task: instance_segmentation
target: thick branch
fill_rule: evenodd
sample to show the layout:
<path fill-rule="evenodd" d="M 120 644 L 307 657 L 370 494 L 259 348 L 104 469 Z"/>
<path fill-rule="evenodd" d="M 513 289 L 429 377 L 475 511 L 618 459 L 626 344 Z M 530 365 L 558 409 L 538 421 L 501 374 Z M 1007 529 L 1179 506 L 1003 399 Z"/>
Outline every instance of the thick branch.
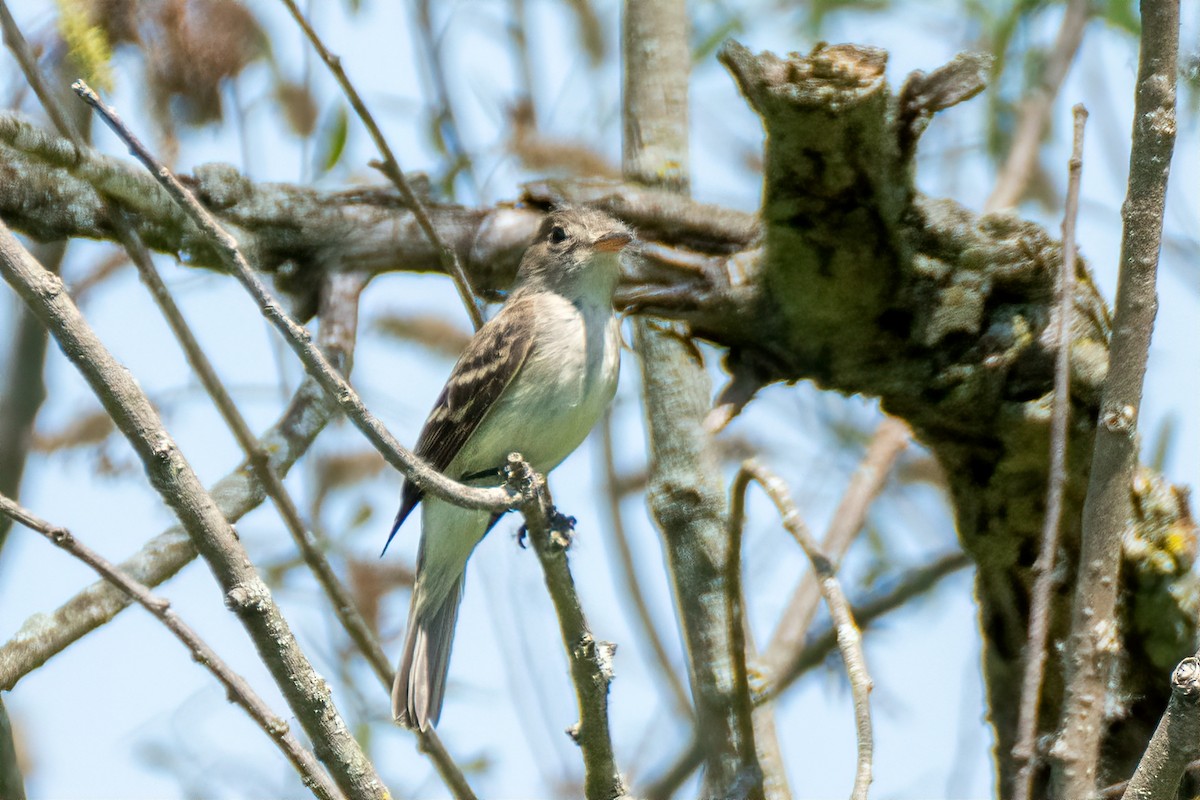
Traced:
<path fill-rule="evenodd" d="M 763 798 L 763 778 L 756 754 L 738 583 L 730 580 L 729 565 L 741 563 L 731 551 L 726 531 L 726 503 L 714 449 L 703 424 L 710 407 L 711 385 L 698 350 L 675 332 L 657 328 L 645 319 L 635 322 L 634 345 L 641 368 L 651 457 L 648 496 L 653 516 L 663 535 L 688 657 L 696 725 L 706 755 L 704 798 Z M 688 182 L 688 86 L 689 66 L 686 4 L 681 0 L 651 3 L 627 0 L 623 12 L 624 122 L 624 173 L 629 179 L 686 193 Z"/>
<path fill-rule="evenodd" d="M 1129 488 L 1137 463 L 1137 426 L 1150 341 L 1157 307 L 1156 280 L 1168 175 L 1175 142 L 1175 93 L 1179 36 L 1179 0 L 1143 0 L 1141 41 L 1127 197 L 1124 203 L 1120 268 L 1109 370 L 1101 398 L 1090 476 L 1083 512 L 1083 540 L 1066 661 L 1068 685 L 1061 734 L 1052 753 L 1059 762 L 1054 773 L 1066 798 L 1083 798 L 1095 791 L 1106 701 L 1109 690 L 1109 667 L 1120 646 L 1116 609 L 1121 563 L 1121 540 L 1130 510 Z"/>

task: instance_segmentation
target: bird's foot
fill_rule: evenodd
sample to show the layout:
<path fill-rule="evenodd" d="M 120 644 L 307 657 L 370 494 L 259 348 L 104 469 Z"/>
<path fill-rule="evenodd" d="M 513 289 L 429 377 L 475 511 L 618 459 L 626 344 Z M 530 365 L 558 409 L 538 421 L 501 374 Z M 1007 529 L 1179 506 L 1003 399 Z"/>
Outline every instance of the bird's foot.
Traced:
<path fill-rule="evenodd" d="M 548 513 L 548 524 L 551 542 L 556 546 L 565 550 L 570 546 L 574 529 L 577 522 L 575 517 L 562 514 L 556 507 L 551 506 Z M 517 532 L 517 543 L 523 550 L 525 547 L 525 540 L 528 534 L 527 525 L 522 524 Z"/>
<path fill-rule="evenodd" d="M 565 515 L 559 512 L 556 507 L 551 506 L 548 517 L 550 533 L 552 542 L 565 550 L 570 546 L 577 521 L 574 516 Z"/>

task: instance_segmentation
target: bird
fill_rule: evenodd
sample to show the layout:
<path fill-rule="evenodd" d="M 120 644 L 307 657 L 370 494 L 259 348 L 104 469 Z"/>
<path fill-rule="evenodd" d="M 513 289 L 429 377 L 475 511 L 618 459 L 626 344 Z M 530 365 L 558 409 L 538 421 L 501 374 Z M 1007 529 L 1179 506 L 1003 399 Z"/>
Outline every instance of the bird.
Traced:
<path fill-rule="evenodd" d="M 518 452 L 537 473 L 548 474 L 580 445 L 613 398 L 617 386 L 622 340 L 612 298 L 621 274 L 620 256 L 635 236 L 626 225 L 603 211 L 583 206 L 555 208 L 546 215 L 521 260 L 513 287 L 500 311 L 477 331 L 454 366 L 419 436 L 414 452 L 448 477 L 477 486 L 500 486 L 509 453 Z M 432 496 L 425 499 L 406 637 L 392 691 L 393 718 L 402 727 L 423 731 L 438 723 L 443 705 L 452 643 L 463 591 L 466 563 L 472 551 L 501 516 L 484 510 L 465 509 Z M 422 490 L 410 479 L 404 480 L 401 504 L 383 551 L 424 496 Z"/>

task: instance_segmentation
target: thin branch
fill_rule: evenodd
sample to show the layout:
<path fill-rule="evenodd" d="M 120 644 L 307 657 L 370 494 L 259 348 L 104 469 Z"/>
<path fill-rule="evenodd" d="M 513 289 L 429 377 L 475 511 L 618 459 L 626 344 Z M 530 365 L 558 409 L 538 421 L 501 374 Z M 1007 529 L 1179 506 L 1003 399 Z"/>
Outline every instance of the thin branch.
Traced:
<path fill-rule="evenodd" d="M 1073 311 L 1076 263 L 1076 224 L 1078 213 L 1082 163 L 1083 134 L 1088 112 L 1081 104 L 1074 108 L 1074 134 L 1063 226 L 1063 251 L 1058 284 L 1056 339 L 1057 343 L 1055 384 L 1050 429 L 1049 475 L 1040 553 L 1034 565 L 1035 580 L 1031 598 L 1030 619 L 1014 754 L 1019 767 L 1014 796 L 1016 800 L 1031 800 L 1037 764 L 1036 741 L 1053 592 L 1057 583 L 1055 570 L 1067 475 L 1066 463 L 1070 409 L 1070 374 L 1071 320 Z"/>
<path fill-rule="evenodd" d="M 604 478 L 613 542 L 617 548 L 622 580 L 618 592 L 631 602 L 644 639 L 653 653 L 659 674 L 671 694 L 675 708 L 680 717 L 692 722 L 692 710 L 687 691 L 680 680 L 656 627 L 638 577 L 636 565 L 625 527 L 621 506 L 622 495 L 619 476 L 616 471 L 612 424 L 612 410 L 604 416 L 601 429 L 602 454 L 604 465 Z"/>
<path fill-rule="evenodd" d="M 784 526 L 803 549 L 819 579 L 821 591 L 829 610 L 836 634 L 838 646 L 847 670 L 854 705 L 858 754 L 856 774 L 852 795 L 853 800 L 865 800 L 872 779 L 873 743 L 869 699 L 872 684 L 862 647 L 861 634 L 837 579 L 835 569 L 807 528 L 782 479 L 757 461 L 751 460 L 744 463 L 735 479 L 733 492 L 735 496 L 744 494 L 751 479 L 761 485 L 779 512 Z"/>
<path fill-rule="evenodd" d="M 1050 754 L 1057 761 L 1055 775 L 1063 797 L 1082 798 L 1094 794 L 1112 658 L 1121 647 L 1116 618 L 1122 534 L 1130 511 L 1130 487 L 1137 456 L 1137 424 L 1156 307 L 1156 281 L 1168 175 L 1176 134 L 1175 105 L 1179 35 L 1179 0 L 1141 0 L 1142 25 L 1127 196 L 1122 208 L 1123 226 L 1119 276 L 1108 371 L 1102 392 L 1086 500 L 1082 511 L 1082 542 L 1066 662 L 1066 687 L 1061 733 Z"/>
<path fill-rule="evenodd" d="M 853 541 L 863 529 L 871 507 L 885 486 L 894 465 L 909 443 L 911 434 L 906 424 L 897 418 L 885 417 L 873 433 L 863 458 L 846 488 L 823 537 L 821 547 L 835 567 L 841 562 Z M 783 667 L 788 657 L 802 642 L 815 616 L 820 596 L 817 576 L 809 571 L 800 581 L 778 623 L 761 660 L 769 672 L 776 672 Z"/>
<path fill-rule="evenodd" d="M 341 65 L 340 58 L 328 50 L 293 0 L 282 0 L 334 77 L 367 130 L 382 158 L 381 171 L 394 184 L 423 231 L 437 251 L 443 268 L 451 277 L 475 329 L 482 327 L 484 320 L 470 283 L 456 252 L 443 241 L 437 232 L 423 203 L 410 186 L 382 132 Z"/>
<path fill-rule="evenodd" d="M 999 173 L 996 184 L 985 205 L 986 211 L 997 211 L 1013 206 L 1019 202 L 1034 170 L 1043 135 L 1060 88 L 1068 73 L 1081 43 L 1084 28 L 1090 15 L 1088 0 L 1069 0 L 1054 45 L 1047 52 L 1048 57 L 1038 86 L 1032 89 L 1022 101 L 1013 139 L 1006 160 Z"/>
<path fill-rule="evenodd" d="M 23 309 L 18 312 L 15 328 L 11 335 L 11 348 L 0 398 L 0 492 L 17 496 L 23 479 L 36 417 L 46 397 L 44 378 L 48 335 L 45 329 L 31 313 Z M 0 0 L 0 29 L 3 33 L 3 40 L 26 75 L 35 93 L 43 102 L 52 121 L 62 129 L 75 131 L 68 118 L 60 111 L 55 98 L 42 80 L 36 66 L 36 59 L 19 29 L 6 3 Z M 51 272 L 59 272 L 67 242 L 56 241 L 42 246 L 39 258 Z M 0 550 L 4 546 L 12 521 L 0 518 Z"/>
<path fill-rule="evenodd" d="M 1173 672 L 1171 680 L 1171 695 L 1168 706 L 1140 762 L 1123 795 L 1126 800 L 1173 800 L 1177 795 L 1182 777 L 1190 762 L 1200 754 L 1200 660 L 1193 656 L 1183 659 Z"/>
<path fill-rule="evenodd" d="M 746 497 L 749 481 L 740 470 L 731 488 L 728 519 L 729 545 L 731 550 L 729 576 L 731 601 L 737 604 L 742 622 L 744 652 L 747 664 L 756 664 L 759 659 L 752 628 L 749 623 L 740 572 L 746 513 Z M 779 742 L 773 704 L 757 705 L 753 714 L 756 754 L 763 773 L 764 796 L 766 800 L 791 800 L 791 792 Z"/>
<path fill-rule="evenodd" d="M 615 800 L 626 796 L 623 781 L 615 762 L 608 718 L 608 690 L 613 677 L 612 658 L 616 648 L 614 644 L 595 639 L 586 621 L 570 571 L 566 553 L 572 521 L 555 512 L 543 477 L 537 474 L 515 453 L 509 456 L 508 481 L 515 493 L 531 498 L 521 506 L 527 533 L 543 569 L 547 588 L 554 604 L 570 666 L 580 712 L 580 722 L 567 731 L 581 748 L 585 771 L 585 796 L 590 800 Z"/>
<path fill-rule="evenodd" d="M 326 800 L 335 800 L 342 796 L 310 751 L 303 747 L 289 731 L 287 722 L 276 715 L 243 678 L 229 667 L 206 642 L 171 609 L 169 600 L 153 595 L 149 588 L 126 575 L 120 569 L 86 546 L 65 528 L 55 526 L 39 518 L 7 497 L 0 494 L 0 513 L 43 535 L 46 539 L 84 563 L 143 607 L 167 627 L 191 652 L 194 660 L 206 668 L 225 688 L 231 701 L 242 707 L 251 718 L 278 747 L 316 797 Z"/>
<path fill-rule="evenodd" d="M 129 372 L 112 356 L 63 290 L 62 281 L 36 263 L 4 225 L 0 224 L 0 273 L 50 330 L 63 352 L 85 378 L 141 460 L 153 487 L 176 515 L 211 568 L 222 589 L 228 606 L 238 614 L 261 658 L 340 788 L 351 798 L 387 796 L 387 790 L 337 712 L 327 685 L 312 668 L 233 530 L 163 426 L 161 418 Z"/>
<path fill-rule="evenodd" d="M 972 565 L 970 558 L 962 552 L 955 552 L 941 557 L 924 566 L 911 570 L 891 589 L 851 609 L 851 614 L 863 632 L 885 615 L 904 606 L 913 599 L 930 591 L 944 578 Z M 798 678 L 822 664 L 838 646 L 836 628 L 830 628 L 802 644 L 791 654 L 786 671 L 768 677 L 767 686 L 755 695 L 754 701 L 756 708 L 772 702 L 782 695 Z M 657 779 L 639 794 L 650 800 L 668 800 L 702 763 L 703 753 L 699 739 L 693 739 L 686 749 L 671 761 L 671 766 Z"/>
<path fill-rule="evenodd" d="M 285 340 L 303 363 L 307 372 L 336 400 L 344 413 L 391 464 L 423 490 L 460 507 L 496 511 L 510 510 L 520 504 L 524 498 L 512 495 L 505 487 L 488 489 L 465 486 L 442 475 L 401 445 L 367 409 L 350 385 L 312 343 L 310 334 L 290 317 L 250 267 L 237 242 L 161 162 L 156 159 L 132 133 L 112 108 L 107 106 L 83 81 L 77 81 L 73 86 L 77 94 L 97 111 L 114 132 L 125 142 L 134 156 L 147 168 L 205 236 L 209 238 L 225 264 L 256 301 L 262 314 L 283 334 Z"/>

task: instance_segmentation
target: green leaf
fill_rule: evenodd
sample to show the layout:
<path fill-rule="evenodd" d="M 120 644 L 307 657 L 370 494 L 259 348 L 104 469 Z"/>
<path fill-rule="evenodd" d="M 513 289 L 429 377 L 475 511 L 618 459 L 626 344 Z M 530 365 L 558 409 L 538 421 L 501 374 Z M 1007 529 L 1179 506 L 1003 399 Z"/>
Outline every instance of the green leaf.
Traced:
<path fill-rule="evenodd" d="M 344 153 L 348 135 L 348 114 L 345 106 L 339 105 L 332 115 L 325 120 L 318 136 L 318 143 L 314 157 L 314 165 L 317 175 L 323 175 L 332 170 L 340 161 Z"/>

